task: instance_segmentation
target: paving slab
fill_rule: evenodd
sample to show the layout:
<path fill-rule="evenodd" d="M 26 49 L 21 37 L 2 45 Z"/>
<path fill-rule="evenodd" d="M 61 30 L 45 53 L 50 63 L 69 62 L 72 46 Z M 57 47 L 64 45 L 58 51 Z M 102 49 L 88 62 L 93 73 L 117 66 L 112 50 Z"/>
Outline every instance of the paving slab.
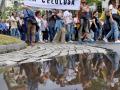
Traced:
<path fill-rule="evenodd" d="M 11 61 L 6 65 L 11 65 L 11 63 L 17 62 L 18 64 L 21 63 L 32 62 L 36 61 L 40 61 L 42 59 L 48 59 L 55 56 L 60 57 L 58 56 L 63 56 L 76 54 L 91 53 L 103 53 L 105 54 L 107 52 L 106 49 L 101 48 L 93 46 L 87 45 L 70 44 L 54 44 L 49 43 L 45 44 L 37 44 L 37 45 L 33 47 L 29 47 L 23 50 L 11 52 L 12 53 L 0 54 L 0 63 L 6 64 L 4 63 L 7 61 Z"/>

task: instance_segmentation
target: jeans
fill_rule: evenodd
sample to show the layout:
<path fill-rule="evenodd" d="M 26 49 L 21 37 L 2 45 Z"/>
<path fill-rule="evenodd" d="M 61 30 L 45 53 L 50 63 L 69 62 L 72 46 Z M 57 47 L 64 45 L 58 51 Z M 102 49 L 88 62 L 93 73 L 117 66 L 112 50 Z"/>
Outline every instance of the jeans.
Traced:
<path fill-rule="evenodd" d="M 110 31 L 106 36 L 107 40 L 113 33 L 114 35 L 114 39 L 117 40 L 118 40 L 119 35 L 119 31 L 117 22 L 115 21 L 114 21 L 111 26 L 111 30 Z"/>
<path fill-rule="evenodd" d="M 68 37 L 68 41 L 72 40 L 73 34 L 73 23 L 70 23 L 66 25 L 67 33 Z"/>
<path fill-rule="evenodd" d="M 10 34 L 11 32 L 11 36 L 15 37 L 20 38 L 20 33 L 18 29 L 16 28 L 12 28 Z"/>
<path fill-rule="evenodd" d="M 96 31 L 94 33 L 94 40 L 96 41 L 98 39 L 100 31 L 100 29 L 96 28 Z"/>
<path fill-rule="evenodd" d="M 42 42 L 43 40 L 43 35 L 41 30 L 38 31 L 39 37 L 39 41 Z"/>
<path fill-rule="evenodd" d="M 38 82 L 33 82 L 32 80 L 28 80 L 28 89 L 26 90 L 38 90 Z"/>
<path fill-rule="evenodd" d="M 49 37 L 51 42 L 52 42 L 56 32 L 54 28 L 55 27 L 48 27 L 49 29 Z"/>
<path fill-rule="evenodd" d="M 38 42 L 39 40 L 39 32 L 36 32 L 35 37 L 35 41 Z"/>
<path fill-rule="evenodd" d="M 88 33 L 89 33 L 89 28 L 90 24 L 88 19 L 81 18 L 80 23 L 81 21 L 80 25 L 81 24 L 79 32 L 79 40 L 81 41 L 82 36 L 83 32 Z"/>
<path fill-rule="evenodd" d="M 56 63 L 56 67 L 58 75 L 63 75 L 64 73 L 64 66 L 63 65 L 58 63 L 57 65 Z"/>
<path fill-rule="evenodd" d="M 21 40 L 26 41 L 26 33 L 22 32 L 24 33 L 21 33 Z"/>
<path fill-rule="evenodd" d="M 73 56 L 69 56 L 68 67 L 70 69 L 75 69 L 75 57 Z"/>
<path fill-rule="evenodd" d="M 112 65 L 112 67 L 116 72 L 119 68 L 120 64 L 119 65 L 120 59 L 120 58 L 118 54 L 116 53 L 111 53 L 107 55 L 107 58 L 111 61 Z"/>

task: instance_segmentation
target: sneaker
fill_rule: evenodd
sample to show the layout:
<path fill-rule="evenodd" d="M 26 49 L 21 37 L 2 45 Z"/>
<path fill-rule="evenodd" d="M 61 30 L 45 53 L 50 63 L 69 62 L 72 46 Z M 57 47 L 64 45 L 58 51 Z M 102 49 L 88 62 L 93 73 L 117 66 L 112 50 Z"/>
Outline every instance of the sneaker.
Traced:
<path fill-rule="evenodd" d="M 67 42 L 72 43 L 74 42 L 71 40 Z"/>
<path fill-rule="evenodd" d="M 102 39 L 107 43 L 109 41 L 105 38 Z"/>
<path fill-rule="evenodd" d="M 114 87 L 115 85 L 115 83 L 111 82 L 111 87 Z"/>
<path fill-rule="evenodd" d="M 118 41 L 115 41 L 115 43 L 120 43 L 120 40 L 116 40 Z"/>
<path fill-rule="evenodd" d="M 78 44 L 83 44 L 82 40 L 80 40 L 79 39 Z"/>

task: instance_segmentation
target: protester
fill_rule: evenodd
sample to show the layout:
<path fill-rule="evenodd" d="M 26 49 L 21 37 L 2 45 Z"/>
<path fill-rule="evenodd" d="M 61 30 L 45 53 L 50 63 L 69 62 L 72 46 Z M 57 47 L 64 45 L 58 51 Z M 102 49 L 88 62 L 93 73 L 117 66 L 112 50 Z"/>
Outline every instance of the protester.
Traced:
<path fill-rule="evenodd" d="M 56 32 L 53 42 L 58 42 L 65 43 L 65 27 L 63 17 L 63 13 L 60 11 L 59 11 L 56 17 L 56 19 L 55 28 Z"/>
<path fill-rule="evenodd" d="M 109 33 L 107 34 L 103 40 L 106 42 L 108 42 L 108 38 L 113 34 L 114 34 L 114 37 L 115 43 L 120 43 L 120 41 L 118 39 L 119 35 L 119 31 L 117 22 L 114 20 L 113 19 L 112 12 L 108 10 L 107 9 L 106 14 L 108 17 L 110 23 L 111 29 Z"/>
<path fill-rule="evenodd" d="M 38 35 L 36 36 L 38 36 L 37 40 L 41 43 L 45 43 L 43 41 L 43 35 L 42 30 L 43 24 L 42 17 L 40 11 L 36 11 L 35 14 L 36 18 L 35 16 L 37 22 L 39 26 Z"/>
<path fill-rule="evenodd" d="M 23 8 L 22 10 L 17 12 L 18 13 L 14 12 L 9 17 L 9 21 L 8 19 L 2 20 L 0 20 L 0 33 L 3 34 L 9 35 L 9 31 L 10 31 L 10 35 L 18 38 L 28 43 L 28 45 L 35 45 L 35 43 L 39 42 L 43 44 L 43 43 L 48 42 L 60 42 L 65 43 L 70 42 L 68 43 L 73 43 L 74 40 L 79 42 L 78 43 L 90 42 L 88 43 L 90 43 L 94 41 L 98 42 L 102 39 L 106 42 L 111 41 L 114 37 L 115 43 L 119 43 L 119 39 L 120 19 L 120 6 L 116 7 L 116 2 L 114 1 L 110 2 L 108 7 L 109 9 L 109 11 L 103 11 L 100 18 L 99 18 L 98 14 L 97 9 L 95 11 L 91 11 L 91 10 L 86 0 L 81 0 L 81 4 L 79 14 L 75 14 L 70 10 L 49 10 L 44 13 L 44 14 L 39 10 L 33 10 L 31 7 L 27 6 L 23 6 Z M 93 13 L 91 16 L 91 12 Z M 111 15 L 110 13 L 111 11 Z"/>
<path fill-rule="evenodd" d="M 109 10 L 111 11 L 113 18 L 118 24 L 120 27 L 120 16 L 116 6 L 116 2 L 115 1 L 113 2 L 109 5 Z"/>
<path fill-rule="evenodd" d="M 72 42 L 73 30 L 73 22 L 72 13 L 68 11 L 65 11 L 63 15 L 64 20 L 67 32 L 68 37 L 68 41 L 71 42 Z"/>
<path fill-rule="evenodd" d="M 17 13 L 15 12 L 13 12 L 12 15 L 11 14 L 9 21 L 10 19 L 10 23 L 11 29 L 10 27 L 11 36 L 15 37 L 20 38 L 20 33 L 18 29 L 17 22 L 18 21 L 17 18 Z"/>
<path fill-rule="evenodd" d="M 48 23 L 49 35 L 50 42 L 52 42 L 56 32 L 55 28 L 56 18 L 56 12 L 54 12 L 56 11 L 52 12 L 52 14 L 48 16 Z"/>
<path fill-rule="evenodd" d="M 27 41 L 26 39 L 27 42 L 28 44 L 33 46 L 34 44 L 35 46 L 35 38 L 36 30 L 40 29 L 36 27 L 39 27 L 37 26 L 37 22 L 35 18 L 34 12 L 28 7 L 25 7 L 23 11 L 24 17 L 24 25 L 25 23 L 24 27 L 25 25 L 24 30 L 26 30 L 27 35 L 27 39 L 26 37 Z"/>
<path fill-rule="evenodd" d="M 94 39 L 95 41 L 98 40 L 100 32 L 101 27 L 100 26 L 100 22 L 98 18 L 98 11 L 94 11 L 93 13 L 92 22 L 91 28 L 94 33 Z"/>
<path fill-rule="evenodd" d="M 43 26 L 42 30 L 43 36 L 43 41 L 46 42 L 48 41 L 48 26 L 47 17 L 48 16 L 44 15 L 42 21 L 43 23 L 42 28 Z"/>
<path fill-rule="evenodd" d="M 74 18 L 74 35 L 75 33 L 74 37 L 75 35 L 75 40 L 78 41 L 78 32 L 80 27 L 80 23 L 78 15 L 76 14 Z"/>
<path fill-rule="evenodd" d="M 90 9 L 88 5 L 87 4 L 86 0 L 81 0 L 81 9 L 80 7 L 81 12 L 80 15 L 81 13 L 80 22 L 81 26 L 79 32 L 79 40 L 80 42 L 84 40 L 88 39 L 89 29 L 89 20 L 90 16 L 89 18 L 90 12 L 89 14 L 90 10 Z"/>

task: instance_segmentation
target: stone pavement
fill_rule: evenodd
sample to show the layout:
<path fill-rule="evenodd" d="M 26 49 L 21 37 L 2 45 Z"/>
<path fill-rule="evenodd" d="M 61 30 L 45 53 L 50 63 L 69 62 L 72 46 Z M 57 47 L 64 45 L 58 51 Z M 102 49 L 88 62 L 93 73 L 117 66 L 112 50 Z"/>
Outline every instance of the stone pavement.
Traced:
<path fill-rule="evenodd" d="M 29 47 L 23 50 L 11 52 L 12 53 L 0 54 L 0 66 L 7 66 L 5 65 L 9 66 L 23 63 L 30 62 L 40 62 L 45 60 L 49 60 L 49 58 L 56 56 L 56 57 L 61 56 L 76 54 L 91 53 L 101 53 L 105 54 L 107 53 L 106 49 L 104 49 L 100 48 L 87 45 L 70 44 L 58 44 L 49 43 L 45 44 L 37 44 L 37 45 L 33 47 Z"/>
<path fill-rule="evenodd" d="M 93 46 L 101 48 L 108 50 L 112 50 L 110 51 L 117 53 L 119 56 L 120 58 L 120 44 L 110 43 L 112 42 L 108 43 L 105 44 L 105 43 L 92 44 L 89 46 Z"/>

